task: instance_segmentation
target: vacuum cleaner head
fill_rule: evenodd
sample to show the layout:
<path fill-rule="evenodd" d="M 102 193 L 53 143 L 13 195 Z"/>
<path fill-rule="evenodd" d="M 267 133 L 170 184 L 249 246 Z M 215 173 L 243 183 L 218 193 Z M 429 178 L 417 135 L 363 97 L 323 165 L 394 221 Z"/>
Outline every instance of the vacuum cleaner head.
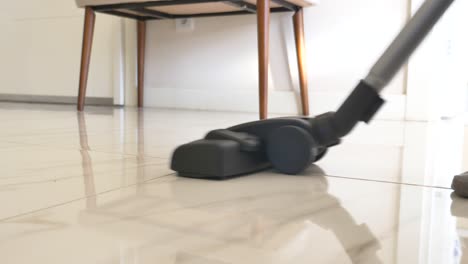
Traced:
<path fill-rule="evenodd" d="M 313 118 L 299 117 L 278 118 L 258 121 L 243 124 L 226 129 L 215 130 L 208 133 L 204 139 L 180 146 L 175 151 L 172 158 L 171 169 L 178 172 L 180 176 L 196 178 L 215 179 L 225 179 L 230 177 L 252 173 L 272 167 L 285 174 L 298 174 L 310 165 L 324 157 L 329 147 L 339 144 L 341 137 L 349 133 L 359 120 L 368 122 L 383 103 L 377 92 L 362 81 L 336 113 L 330 112 Z"/>
<path fill-rule="evenodd" d="M 299 173 L 312 163 L 325 156 L 326 147 L 322 147 L 313 136 L 312 118 L 291 117 L 289 118 L 281 118 L 252 122 L 225 129 L 211 131 L 204 139 L 192 142 L 178 147 L 173 154 L 171 168 L 182 176 L 186 177 L 210 179 L 224 179 L 236 176 L 253 173 L 273 167 L 284 173 L 291 174 Z"/>

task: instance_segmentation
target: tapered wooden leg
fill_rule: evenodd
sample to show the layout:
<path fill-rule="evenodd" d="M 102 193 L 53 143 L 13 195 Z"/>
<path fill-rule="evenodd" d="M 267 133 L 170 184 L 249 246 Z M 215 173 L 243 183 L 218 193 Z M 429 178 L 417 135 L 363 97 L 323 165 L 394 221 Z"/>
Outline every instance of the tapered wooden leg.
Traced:
<path fill-rule="evenodd" d="M 94 30 L 95 20 L 95 13 L 91 7 L 86 7 L 85 12 L 84 30 L 83 37 L 82 51 L 80 71 L 79 84 L 78 98 L 77 107 L 78 111 L 83 111 L 84 107 L 88 77 L 89 67 L 92 47 Z"/>
<path fill-rule="evenodd" d="M 270 13 L 270 0 L 257 0 L 257 16 L 258 38 L 258 46 L 259 68 L 259 97 L 260 115 L 260 119 L 267 119 L 268 103 L 268 78 L 269 56 L 269 35 Z"/>
<path fill-rule="evenodd" d="M 308 83 L 307 74 L 306 59 L 305 48 L 304 33 L 303 10 L 301 7 L 294 15 L 293 18 L 295 37 L 299 75 L 299 78 L 301 95 L 302 109 L 303 115 L 308 116 L 309 114 L 309 106 Z"/>
<path fill-rule="evenodd" d="M 138 76 L 138 107 L 143 107 L 144 103 L 144 84 L 145 64 L 145 60 L 146 38 L 146 21 L 138 21 L 137 27 L 138 41 Z"/>

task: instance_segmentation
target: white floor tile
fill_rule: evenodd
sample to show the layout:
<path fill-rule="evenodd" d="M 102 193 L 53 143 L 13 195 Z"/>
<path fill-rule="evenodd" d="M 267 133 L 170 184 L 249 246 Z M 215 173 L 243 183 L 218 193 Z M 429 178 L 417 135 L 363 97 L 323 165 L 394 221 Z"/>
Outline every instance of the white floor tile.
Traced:
<path fill-rule="evenodd" d="M 468 170 L 468 129 L 457 120 L 428 123 L 377 121 L 368 126 L 361 125 L 340 145 L 331 149 L 325 158 L 298 176 L 281 175 L 272 170 L 226 181 L 212 181 L 178 178 L 170 169 L 170 156 L 175 147 L 201 137 L 210 130 L 255 120 L 255 114 L 218 113 L 156 109 L 112 108 L 88 107 L 84 114 L 77 114 L 73 106 L 8 104 L 0 102 L 0 201 L 0 255 L 4 263 L 205 263 L 468 263 L 466 247 L 468 241 L 468 202 L 454 197 L 449 187 L 453 175 Z"/>

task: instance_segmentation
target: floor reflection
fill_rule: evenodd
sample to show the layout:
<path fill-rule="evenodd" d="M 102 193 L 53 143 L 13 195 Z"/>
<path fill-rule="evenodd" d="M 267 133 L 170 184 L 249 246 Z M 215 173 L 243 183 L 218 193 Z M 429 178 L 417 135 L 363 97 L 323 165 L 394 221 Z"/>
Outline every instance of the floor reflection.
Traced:
<path fill-rule="evenodd" d="M 193 207 L 194 197 L 215 201 L 222 200 L 222 204 L 228 207 L 232 205 L 240 206 L 244 205 L 254 210 L 244 212 L 247 217 L 250 213 L 257 216 L 254 221 L 246 219 L 244 224 L 250 225 L 250 241 L 263 245 L 280 237 L 283 241 L 277 250 L 278 263 L 297 258 L 309 251 L 307 240 L 314 236 L 311 226 L 315 225 L 325 230 L 331 231 L 338 240 L 352 263 L 382 263 L 377 253 L 381 247 L 378 239 L 372 232 L 365 223 L 361 224 L 356 223 L 351 214 L 341 205 L 340 200 L 328 192 L 328 181 L 322 169 L 313 164 L 309 171 L 310 175 L 293 177 L 282 175 L 277 177 L 265 179 L 265 184 L 251 188 L 247 192 L 243 191 L 241 195 L 229 199 L 229 193 L 242 188 L 231 185 L 218 185 L 218 190 L 214 190 L 212 186 L 204 181 L 193 182 L 193 181 L 178 180 L 171 182 L 174 198 L 187 208 Z M 285 198 L 291 193 L 283 194 L 281 188 L 286 185 L 297 193 L 298 200 Z M 297 225 L 299 222 L 301 227 L 288 234 L 286 240 L 282 231 L 288 229 L 290 225 Z M 207 202 L 207 208 L 213 207 L 213 212 L 219 208 L 215 205 Z M 309 205 L 301 205 L 302 201 L 311 202 Z M 245 202 L 244 197 L 252 197 Z M 266 198 L 269 205 L 265 207 Z M 201 211 L 203 206 L 197 206 Z M 257 188 L 263 188 L 262 192 Z M 317 201 L 313 205 L 311 201 Z M 289 200 L 290 204 L 284 201 Z"/>
<path fill-rule="evenodd" d="M 79 132 L 80 152 L 82 159 L 82 167 L 83 173 L 84 187 L 86 198 L 86 204 L 89 209 L 97 207 L 97 199 L 96 194 L 95 179 L 93 169 L 92 159 L 89 151 L 91 150 L 89 146 L 87 129 L 86 124 L 85 115 L 82 111 L 77 113 L 78 128 Z"/>
<path fill-rule="evenodd" d="M 145 161 L 145 125 L 144 110 L 142 109 L 138 109 L 136 113 L 137 117 L 136 116 L 137 122 L 137 160 L 138 164 L 143 164 Z M 142 166 L 138 166 L 137 169 L 137 181 L 141 183 L 144 182 L 145 176 L 146 178 L 145 172 L 145 168 Z M 144 187 L 143 189 L 141 184 L 138 184 L 137 186 L 139 190 L 138 192 L 144 195 L 145 189 Z"/>
<path fill-rule="evenodd" d="M 80 111 L 77 115 L 80 147 L 80 152 L 82 159 L 82 172 L 84 183 L 84 188 L 86 196 L 87 209 L 95 209 L 97 206 L 96 180 L 93 169 L 93 162 L 90 154 L 91 148 L 89 142 L 86 121 L 86 114 Z M 144 114 L 144 110 L 139 110 L 135 112 L 127 113 L 132 115 L 131 120 L 137 120 L 137 124 L 135 128 L 136 142 L 136 146 L 137 150 L 135 158 L 137 162 L 136 175 L 131 175 L 131 177 L 135 177 L 137 183 L 143 183 L 145 180 L 145 166 L 139 166 L 145 163 L 145 137 Z M 107 112 L 105 114 L 115 115 L 116 113 L 119 117 L 119 122 L 120 128 L 118 131 L 120 134 L 120 145 L 124 148 L 122 149 L 125 153 L 126 142 L 125 141 L 127 131 L 125 129 L 125 112 L 121 110 L 115 110 L 117 111 Z M 126 184 L 125 159 L 122 163 L 122 186 L 126 186 Z M 145 192 L 145 188 L 141 188 L 141 184 L 137 184 L 138 192 L 142 194 Z"/>
<path fill-rule="evenodd" d="M 222 251 L 226 248 L 237 248 L 247 256 L 251 256 L 256 248 L 276 248 L 272 251 L 275 261 L 269 262 L 265 258 L 262 263 L 288 263 L 289 260 L 302 259 L 318 252 L 311 252 L 310 247 L 315 247 L 317 230 L 324 230 L 335 236 L 341 247 L 352 263 L 383 263 L 378 255 L 380 248 L 380 241 L 365 223 L 358 223 L 347 209 L 341 205 L 340 200 L 328 192 L 328 181 L 319 167 L 314 166 L 312 175 L 293 178 L 281 175 L 264 179 L 257 179 L 253 176 L 252 180 L 236 179 L 227 182 L 205 181 L 179 178 L 154 186 L 143 185 L 137 188 L 134 195 L 127 195 L 120 200 L 100 204 L 95 208 L 84 211 L 80 216 L 80 222 L 90 227 L 94 226 L 100 230 L 121 238 L 124 246 L 119 253 L 122 259 L 141 259 L 134 254 L 149 255 L 169 254 L 161 249 L 162 244 L 172 245 L 171 250 L 175 250 L 175 263 L 190 263 L 187 258 L 192 256 L 194 261 L 205 260 L 209 263 L 233 263 L 229 258 L 216 262 L 208 255 L 200 255 L 201 248 L 209 248 L 213 252 Z M 152 239 L 145 239 L 144 243 L 137 246 L 129 246 L 126 242 L 131 236 L 133 240 L 138 240 L 139 235 L 154 234 Z M 170 196 L 158 195 L 155 187 L 162 190 L 170 189 Z M 123 227 L 131 222 L 135 229 L 129 234 Z M 144 195 L 146 187 L 152 196 Z M 229 221 L 221 220 L 229 215 Z M 104 221 L 109 228 L 102 227 Z"/>

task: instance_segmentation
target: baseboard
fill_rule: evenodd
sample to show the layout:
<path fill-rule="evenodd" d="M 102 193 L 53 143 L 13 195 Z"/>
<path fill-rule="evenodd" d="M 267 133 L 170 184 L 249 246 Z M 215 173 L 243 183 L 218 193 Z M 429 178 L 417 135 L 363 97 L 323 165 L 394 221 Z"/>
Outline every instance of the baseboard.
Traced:
<path fill-rule="evenodd" d="M 62 104 L 77 104 L 77 97 L 69 96 L 57 96 L 35 95 L 29 95 L 7 94 L 0 94 L 0 102 L 11 102 L 34 103 L 39 103 Z M 113 98 L 88 97 L 87 97 L 86 102 L 87 105 L 112 106 L 115 104 Z"/>
<path fill-rule="evenodd" d="M 153 88 L 148 87 L 145 91 L 145 106 L 152 107 L 158 107 L 184 109 L 224 111 L 258 112 L 258 96 L 255 92 L 244 90 L 233 91 L 205 89 L 207 90 L 190 89 Z M 273 114 L 296 115 L 300 112 L 300 98 L 298 93 L 291 91 L 269 91 L 269 112 Z M 348 94 L 333 93 L 316 91 L 310 93 L 310 103 L 311 115 L 315 115 L 334 110 L 341 104 Z M 384 95 L 387 102 L 376 117 L 376 119 L 391 120 L 405 120 L 406 95 Z"/>

